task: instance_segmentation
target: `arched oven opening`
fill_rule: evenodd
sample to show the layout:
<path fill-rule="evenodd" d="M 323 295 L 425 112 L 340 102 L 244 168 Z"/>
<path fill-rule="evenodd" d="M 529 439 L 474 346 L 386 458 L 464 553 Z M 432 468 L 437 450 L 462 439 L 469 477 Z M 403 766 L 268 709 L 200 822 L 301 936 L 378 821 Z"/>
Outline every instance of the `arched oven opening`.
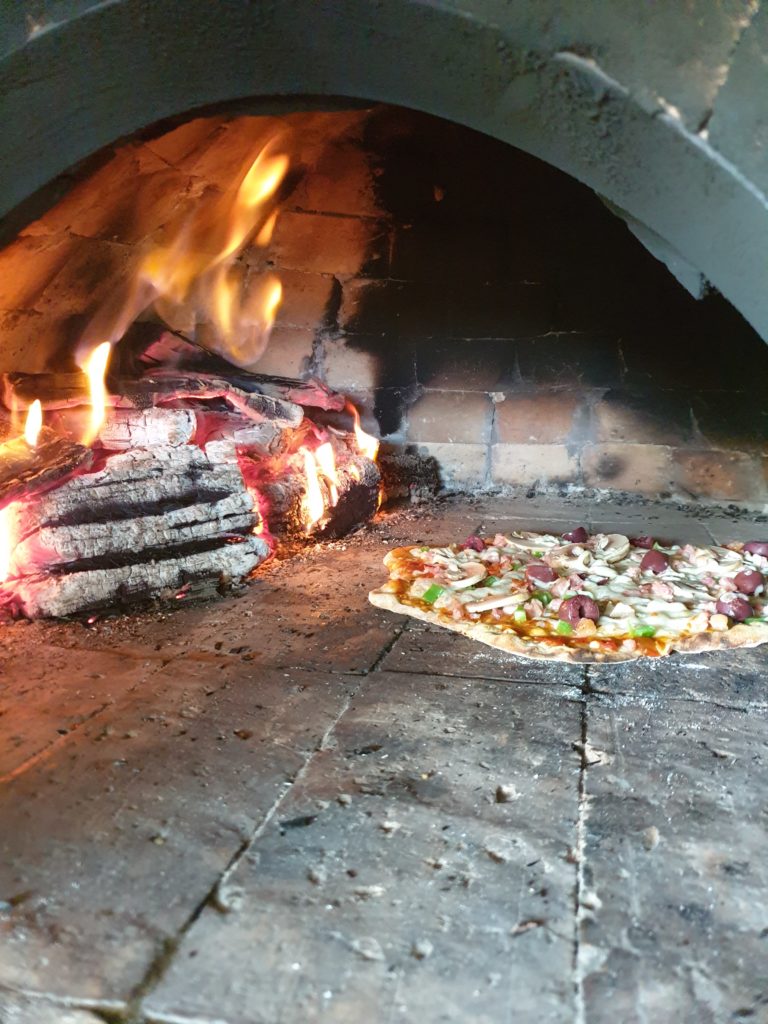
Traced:
<path fill-rule="evenodd" d="M 764 500 L 762 392 L 751 382 L 765 370 L 768 354 L 759 337 L 692 267 L 656 249 L 643 227 L 616 216 L 610 204 L 557 170 L 504 143 L 442 119 L 396 107 L 358 104 L 345 109 L 261 115 L 221 112 L 161 126 L 105 149 L 34 197 L 41 213 L 4 248 L 0 367 L 4 371 L 3 590 L 9 609 L 32 617 L 97 612 L 157 597 L 203 595 L 244 579 L 281 543 L 336 537 L 370 518 L 384 501 L 425 498 L 443 491 L 626 494 L 650 498 L 758 504 Z M 725 343 L 739 358 L 723 359 Z"/>

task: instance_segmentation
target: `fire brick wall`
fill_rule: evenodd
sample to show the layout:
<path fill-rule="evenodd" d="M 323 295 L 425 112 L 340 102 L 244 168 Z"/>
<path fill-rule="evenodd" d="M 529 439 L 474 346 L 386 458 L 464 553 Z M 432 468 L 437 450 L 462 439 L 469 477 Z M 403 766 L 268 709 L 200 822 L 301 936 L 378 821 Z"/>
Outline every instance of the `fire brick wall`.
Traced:
<path fill-rule="evenodd" d="M 100 156 L 71 178 L 53 184 L 64 197 L 0 254 L 0 364 L 3 369 L 41 370 L 67 359 L 94 309 L 135 266 L 136 254 L 162 237 L 167 222 L 210 190 L 222 189 L 268 130 L 287 126 L 291 136 L 292 169 L 270 247 L 249 247 L 242 260 L 254 276 L 267 268 L 280 274 L 285 294 L 268 350 L 256 370 L 321 379 L 361 402 L 368 426 L 395 445 L 410 445 L 438 460 L 447 487 L 473 489 L 500 486 L 565 485 L 758 504 L 766 501 L 767 348 L 749 326 L 716 293 L 697 301 L 649 254 L 594 193 L 554 169 L 496 140 L 450 123 L 396 108 L 377 107 L 370 110 L 289 115 L 283 118 L 197 119 L 159 137 L 137 140 Z"/>

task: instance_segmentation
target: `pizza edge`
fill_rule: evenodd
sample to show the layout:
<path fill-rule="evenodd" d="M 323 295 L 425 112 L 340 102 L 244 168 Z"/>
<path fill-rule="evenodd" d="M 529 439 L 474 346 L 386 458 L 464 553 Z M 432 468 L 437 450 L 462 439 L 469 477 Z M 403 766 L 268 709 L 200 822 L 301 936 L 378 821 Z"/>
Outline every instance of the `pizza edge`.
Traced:
<path fill-rule="evenodd" d="M 388 611 L 409 616 L 459 633 L 471 639 L 524 658 L 565 662 L 577 664 L 616 663 L 637 660 L 647 656 L 640 650 L 620 652 L 572 648 L 565 645 L 554 647 L 550 644 L 540 643 L 531 638 L 522 638 L 513 631 L 493 632 L 484 623 L 449 620 L 442 617 L 436 612 L 401 603 L 396 594 L 382 589 L 375 589 L 368 594 L 370 604 Z M 688 654 L 743 647 L 753 647 L 768 642 L 768 626 L 736 624 L 727 631 L 702 633 L 671 640 L 668 650 Z"/>

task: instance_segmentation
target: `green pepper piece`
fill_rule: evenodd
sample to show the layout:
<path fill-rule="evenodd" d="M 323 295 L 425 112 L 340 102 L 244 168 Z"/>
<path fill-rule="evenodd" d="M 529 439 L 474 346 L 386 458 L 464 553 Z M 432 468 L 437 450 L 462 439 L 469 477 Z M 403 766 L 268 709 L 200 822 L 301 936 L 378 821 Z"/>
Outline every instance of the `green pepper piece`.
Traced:
<path fill-rule="evenodd" d="M 552 596 L 548 592 L 544 591 L 535 591 L 532 595 L 533 598 L 540 600 L 543 605 L 546 606 L 550 604 L 552 600 Z"/>
<path fill-rule="evenodd" d="M 425 603 L 432 604 L 445 592 L 445 588 L 436 584 L 432 584 L 425 592 L 421 598 Z"/>
<path fill-rule="evenodd" d="M 527 621 L 527 615 L 524 609 L 519 608 L 514 611 L 512 616 L 514 621 L 518 623 L 523 623 Z"/>
<path fill-rule="evenodd" d="M 542 558 L 543 556 L 543 551 L 532 551 L 532 553 L 533 557 L 538 558 Z"/>
<path fill-rule="evenodd" d="M 565 635 L 569 635 L 573 633 L 573 629 L 571 625 L 563 620 L 560 620 L 557 624 L 556 630 L 560 634 Z"/>
<path fill-rule="evenodd" d="M 650 638 L 654 636 L 656 632 L 656 628 L 650 625 L 640 624 L 631 629 L 631 636 L 639 638 Z"/>
<path fill-rule="evenodd" d="M 490 575 L 484 579 L 480 585 L 480 586 L 489 587 L 498 582 L 498 578 L 492 575 Z"/>
<path fill-rule="evenodd" d="M 747 624 L 768 624 L 768 620 L 764 618 L 756 616 L 750 616 L 743 621 Z"/>

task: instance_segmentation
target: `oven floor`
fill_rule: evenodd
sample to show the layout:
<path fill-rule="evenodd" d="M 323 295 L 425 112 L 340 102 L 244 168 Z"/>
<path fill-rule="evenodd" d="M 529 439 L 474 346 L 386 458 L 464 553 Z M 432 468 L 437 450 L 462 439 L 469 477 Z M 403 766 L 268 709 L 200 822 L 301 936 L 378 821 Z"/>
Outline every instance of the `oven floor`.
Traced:
<path fill-rule="evenodd" d="M 2 742 L 0 757 L 0 1021 L 15 1024 L 95 1024 L 99 1021 L 291 1024 L 302 1022 L 579 1022 L 583 1023 L 768 1021 L 768 803 L 766 649 L 595 669 L 522 662 L 453 634 L 382 613 L 366 603 L 366 591 L 383 579 L 380 556 L 397 543 L 461 539 L 476 529 L 593 527 L 707 542 L 765 534 L 767 528 L 717 512 L 702 518 L 673 506 L 520 500 L 446 501 L 386 516 L 368 531 L 272 566 L 240 598 L 93 624 L 20 624 L 0 628 Z"/>

